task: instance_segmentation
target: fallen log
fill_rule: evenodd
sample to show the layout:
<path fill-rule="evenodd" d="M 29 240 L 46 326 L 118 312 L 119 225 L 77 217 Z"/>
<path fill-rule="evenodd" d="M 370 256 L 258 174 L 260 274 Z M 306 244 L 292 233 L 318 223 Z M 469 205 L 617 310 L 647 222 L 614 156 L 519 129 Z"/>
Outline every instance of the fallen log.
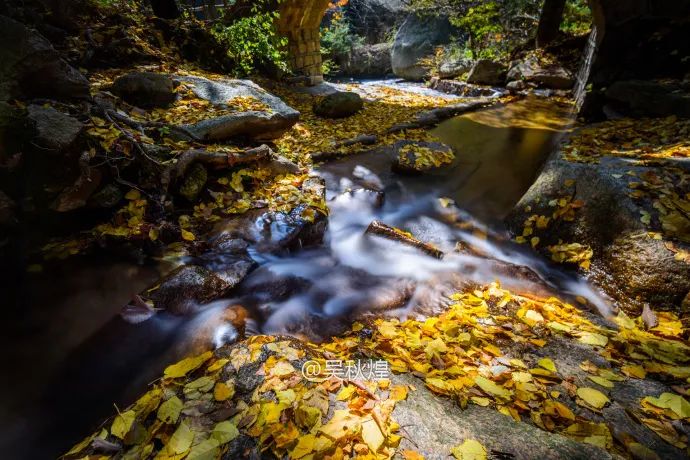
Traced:
<path fill-rule="evenodd" d="M 445 120 L 461 114 L 483 108 L 495 103 L 498 100 L 495 98 L 481 98 L 474 101 L 457 103 L 433 109 L 419 113 L 413 121 L 393 125 L 388 131 L 389 134 L 395 133 L 411 129 L 425 128 L 434 126 Z"/>
<path fill-rule="evenodd" d="M 380 236 L 387 239 L 398 242 L 405 245 L 413 247 L 421 251 L 430 256 L 441 260 L 445 255 L 442 251 L 430 244 L 420 241 L 410 234 L 394 227 L 389 226 L 379 221 L 375 220 L 369 225 L 365 233 Z"/>
<path fill-rule="evenodd" d="M 171 175 L 172 180 L 183 176 L 191 165 L 196 162 L 199 162 L 214 169 L 223 169 L 252 164 L 265 160 L 269 160 L 272 156 L 272 150 L 267 145 L 263 144 L 258 147 L 249 149 L 242 152 L 216 152 L 203 149 L 193 149 L 185 151 L 178 156 Z"/>
<path fill-rule="evenodd" d="M 367 145 L 372 145 L 378 143 L 378 137 L 375 135 L 360 135 L 353 138 L 343 140 L 335 142 L 334 145 L 335 148 L 347 147 L 358 144 Z"/>

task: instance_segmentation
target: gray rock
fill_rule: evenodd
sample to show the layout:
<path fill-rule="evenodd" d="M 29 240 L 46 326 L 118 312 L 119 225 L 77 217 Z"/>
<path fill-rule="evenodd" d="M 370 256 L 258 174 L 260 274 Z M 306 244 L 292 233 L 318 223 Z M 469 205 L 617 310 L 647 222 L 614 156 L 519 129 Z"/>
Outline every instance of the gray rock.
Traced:
<path fill-rule="evenodd" d="M 654 309 L 670 309 L 682 314 L 688 314 L 690 310 L 684 300 L 690 292 L 690 268 L 687 263 L 675 260 L 671 251 L 665 246 L 663 241 L 646 238 L 641 233 L 629 232 L 617 238 L 603 249 L 601 263 L 607 270 L 604 277 L 613 279 L 623 290 L 626 295 L 634 299 L 639 298 L 652 305 Z"/>
<path fill-rule="evenodd" d="M 429 69 L 420 64 L 420 60 L 432 54 L 437 46 L 449 43 L 452 35 L 455 31 L 447 17 L 440 16 L 409 14 L 396 34 L 391 54 L 391 63 L 393 72 L 396 76 L 409 80 L 422 80 L 428 75 Z"/>
<path fill-rule="evenodd" d="M 327 221 L 321 212 L 316 212 L 316 219 L 311 223 L 300 216 L 304 207 L 297 207 L 289 214 L 258 209 L 248 211 L 225 221 L 216 226 L 214 233 L 218 238 L 229 239 L 240 238 L 248 242 L 253 247 L 262 252 L 278 252 L 288 250 L 294 247 L 303 247 L 318 244 L 322 241 L 325 232 Z"/>
<path fill-rule="evenodd" d="M 380 44 L 358 46 L 353 49 L 348 55 L 338 60 L 339 66 L 339 73 L 347 76 L 360 77 L 382 77 L 392 73 L 391 56 L 392 43 L 378 43 Z"/>
<path fill-rule="evenodd" d="M 430 173 L 442 169 L 445 165 L 440 167 L 436 167 L 432 165 L 417 166 L 415 163 L 415 155 L 412 151 L 403 153 L 402 149 L 407 146 L 412 146 L 431 149 L 432 152 L 440 154 L 445 153 L 452 153 L 452 148 L 445 144 L 438 142 L 415 141 L 401 140 L 395 143 L 392 147 L 395 154 L 395 159 L 391 167 L 394 172 L 402 174 L 411 174 Z"/>
<path fill-rule="evenodd" d="M 83 124 L 76 119 L 59 111 L 52 107 L 48 107 L 36 105 L 29 105 L 27 109 L 28 111 L 28 118 L 33 124 L 35 128 L 35 134 L 33 142 L 43 148 L 57 152 L 61 152 L 67 149 L 76 139 L 83 128 Z"/>
<path fill-rule="evenodd" d="M 530 57 L 525 60 L 517 63 L 510 69 L 507 75 L 507 81 L 523 81 L 529 83 L 533 83 L 538 87 L 542 88 L 559 89 L 567 90 L 572 88 L 574 84 L 574 77 L 569 71 L 558 65 L 542 66 L 537 57 Z"/>
<path fill-rule="evenodd" d="M 617 81 L 605 90 L 605 96 L 616 109 L 630 115 L 639 116 L 658 116 L 663 117 L 673 115 L 686 118 L 690 116 L 690 85 L 677 83 L 637 80 Z"/>
<path fill-rule="evenodd" d="M 274 154 L 272 159 L 268 163 L 267 167 L 271 172 L 271 174 L 277 176 L 289 174 L 298 174 L 301 170 L 298 164 L 295 163 L 280 155 Z"/>
<path fill-rule="evenodd" d="M 527 86 L 524 81 L 520 80 L 514 80 L 516 81 L 511 81 L 506 84 L 506 89 L 510 91 L 512 93 L 518 92 L 526 89 Z"/>
<path fill-rule="evenodd" d="M 240 258 L 233 264 L 228 263 L 223 270 L 219 269 L 215 272 L 202 266 L 190 265 L 181 266 L 169 274 L 156 286 L 144 292 L 142 296 L 153 301 L 156 308 L 163 308 L 175 315 L 184 315 L 196 312 L 204 304 L 223 296 L 244 278 L 253 265 L 249 260 Z"/>
<path fill-rule="evenodd" d="M 351 116 L 360 111 L 363 107 L 363 101 L 359 94 L 352 92 L 338 91 L 322 98 L 313 105 L 313 110 L 316 115 L 327 118 L 343 118 Z"/>
<path fill-rule="evenodd" d="M 226 105 L 228 101 L 240 96 L 252 97 L 269 107 L 267 111 L 255 111 L 239 112 L 218 117 L 211 118 L 192 124 L 181 126 L 200 141 L 209 142 L 223 141 L 238 137 L 243 137 L 255 140 L 270 140 L 279 137 L 296 123 L 299 119 L 300 114 L 277 97 L 269 93 L 256 84 L 249 80 L 224 80 L 212 81 L 201 77 L 181 76 L 176 76 L 175 80 L 191 84 L 193 90 L 196 95 L 217 105 Z"/>
<path fill-rule="evenodd" d="M 194 203 L 206 185 L 208 178 L 208 173 L 206 169 L 202 164 L 197 162 L 192 165 L 187 172 L 180 187 L 179 193 L 190 202 Z"/>
<path fill-rule="evenodd" d="M 506 69 L 504 65 L 500 63 L 486 59 L 480 59 L 473 66 L 467 79 L 467 83 L 496 86 L 500 86 L 505 83 Z"/>
<path fill-rule="evenodd" d="M 132 72 L 116 78 L 111 88 L 112 92 L 130 104 L 143 108 L 167 107 L 174 101 L 176 96 L 174 92 L 173 81 L 168 75 L 151 72 Z"/>
<path fill-rule="evenodd" d="M 593 250 L 591 279 L 616 300 L 622 301 L 625 305 L 641 311 L 644 303 L 649 303 L 654 309 L 669 310 L 682 313 L 683 300 L 690 290 L 690 264 L 674 259 L 674 254 L 660 241 L 653 240 L 646 235 L 649 230 L 640 220 L 642 210 L 653 215 L 657 213 L 651 202 L 635 200 L 629 196 L 631 190 L 628 186 L 631 176 L 621 175 L 621 171 L 635 171 L 638 176 L 643 173 L 660 173 L 663 165 L 637 166 L 621 158 L 603 157 L 598 164 L 576 163 L 563 160 L 561 151 L 557 151 L 547 163 L 536 181 L 517 204 L 506 220 L 514 233 L 521 234 L 524 220 L 532 214 L 552 215 L 553 208 L 548 206 L 548 200 L 573 192 L 564 186 L 565 180 L 575 180 L 573 199 L 580 199 L 586 204 L 575 212 L 575 221 L 550 225 L 548 234 L 542 238 L 541 247 L 557 244 L 559 239 L 565 242 L 576 242 L 589 245 Z M 674 162 L 675 166 L 687 169 L 682 162 Z M 528 206 L 532 209 L 527 213 L 523 210 Z"/>
<path fill-rule="evenodd" d="M 402 385 L 414 385 L 417 390 L 408 392 L 407 399 L 396 404 L 392 416 L 410 435 L 403 438 L 400 448 L 415 450 L 430 459 L 440 459 L 449 457 L 450 449 L 468 439 L 474 439 L 482 443 L 489 452 L 494 451 L 504 453 L 517 460 L 532 460 L 536 459 L 553 460 L 576 460 L 609 459 L 613 458 L 606 451 L 591 445 L 577 442 L 559 434 L 546 432 L 528 423 L 517 423 L 511 418 L 501 414 L 494 409 L 471 404 L 464 410 L 456 403 L 449 399 L 437 396 L 425 387 L 422 382 L 409 374 L 392 375 L 392 383 Z"/>
<path fill-rule="evenodd" d="M 71 98 L 86 98 L 90 97 L 88 80 L 80 73 L 61 58 L 59 54 L 44 37 L 16 21 L 0 15 L 0 42 L 4 44 L 0 49 L 0 61 L 3 65 L 0 69 L 0 100 L 6 100 L 23 97 L 49 97 L 54 99 Z"/>
<path fill-rule="evenodd" d="M 475 85 L 461 81 L 453 80 L 445 80 L 434 76 L 430 81 L 430 88 L 439 91 L 465 97 L 478 97 L 493 96 L 497 94 L 493 89 L 483 86 Z"/>
<path fill-rule="evenodd" d="M 123 198 L 124 194 L 116 184 L 111 183 L 104 186 L 90 197 L 88 203 L 90 206 L 100 208 L 111 208 L 117 205 Z"/>
<path fill-rule="evenodd" d="M 442 79 L 453 79 L 461 76 L 469 72 L 474 65 L 473 60 L 461 58 L 462 59 L 449 60 L 445 60 L 439 65 L 438 72 L 438 76 Z"/>

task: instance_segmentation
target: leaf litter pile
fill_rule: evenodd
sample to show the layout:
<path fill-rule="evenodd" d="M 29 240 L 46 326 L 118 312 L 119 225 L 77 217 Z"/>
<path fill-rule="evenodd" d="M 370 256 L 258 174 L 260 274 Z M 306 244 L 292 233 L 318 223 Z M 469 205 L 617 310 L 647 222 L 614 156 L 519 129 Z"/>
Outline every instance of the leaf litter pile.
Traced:
<path fill-rule="evenodd" d="M 404 438 L 414 445 L 414 430 L 404 430 L 395 421 L 395 408 L 420 390 L 413 385 L 396 385 L 396 377 L 373 380 L 342 380 L 325 372 L 327 360 L 386 359 L 394 374 L 411 373 L 434 394 L 454 400 L 461 408 L 471 404 L 493 409 L 510 418 L 596 446 L 624 457 L 653 459 L 659 456 L 629 433 L 621 433 L 603 414 L 610 404 L 622 404 L 611 392 L 628 380 L 654 377 L 667 385 L 669 390 L 625 403 L 626 413 L 665 442 L 683 450 L 688 448 L 690 361 L 689 331 L 671 313 L 660 313 L 657 326 L 646 331 L 641 319 L 633 320 L 621 312 L 615 319 L 617 328 L 602 327 L 587 319 L 578 309 L 556 298 L 531 298 L 515 295 L 495 283 L 485 288 L 453 295 L 454 304 L 442 314 L 424 319 L 378 319 L 367 324 L 355 323 L 350 333 L 319 345 L 273 336 L 253 336 L 239 343 L 185 359 L 166 368 L 163 375 L 147 393 L 105 423 L 101 429 L 72 448 L 65 458 L 118 458 L 197 459 L 242 458 L 258 451 L 280 458 L 302 459 L 391 458 L 397 453 L 408 459 L 425 458 L 413 449 L 399 449 Z M 606 364 L 596 365 L 587 359 L 579 364 L 587 379 L 570 375 L 542 351 L 553 341 L 570 340 L 599 354 Z M 440 457 L 451 455 L 458 459 L 487 458 L 487 449 L 475 439 L 456 439 Z M 307 360 L 320 364 L 321 373 L 306 378 L 300 370 Z"/>

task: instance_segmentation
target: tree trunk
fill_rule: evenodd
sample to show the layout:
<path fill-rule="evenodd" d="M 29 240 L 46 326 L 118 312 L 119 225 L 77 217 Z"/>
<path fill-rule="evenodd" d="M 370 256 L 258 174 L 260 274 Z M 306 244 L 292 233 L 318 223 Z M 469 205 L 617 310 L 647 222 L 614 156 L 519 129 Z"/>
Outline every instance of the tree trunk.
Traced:
<path fill-rule="evenodd" d="M 538 48 L 542 48 L 557 38 L 561 22 L 562 22 L 566 0 L 545 0 L 537 30 L 536 39 L 536 44 Z"/>
<path fill-rule="evenodd" d="M 181 13 L 176 1 L 174 0 L 150 0 L 150 3 L 155 16 L 165 19 L 175 19 L 180 17 Z"/>

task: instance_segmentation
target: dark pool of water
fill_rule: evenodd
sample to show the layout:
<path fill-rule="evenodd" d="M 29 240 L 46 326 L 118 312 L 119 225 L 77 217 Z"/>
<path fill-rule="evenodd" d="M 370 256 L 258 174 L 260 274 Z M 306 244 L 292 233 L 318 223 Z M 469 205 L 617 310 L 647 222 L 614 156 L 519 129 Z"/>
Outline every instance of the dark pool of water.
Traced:
<path fill-rule="evenodd" d="M 534 181 L 542 165 L 571 122 L 572 107 L 549 99 L 530 97 L 504 106 L 500 106 L 460 116 L 442 123 L 431 133 L 456 150 L 457 160 L 455 169 L 449 174 L 446 193 L 462 208 L 485 221 L 498 221 L 503 219 Z"/>

